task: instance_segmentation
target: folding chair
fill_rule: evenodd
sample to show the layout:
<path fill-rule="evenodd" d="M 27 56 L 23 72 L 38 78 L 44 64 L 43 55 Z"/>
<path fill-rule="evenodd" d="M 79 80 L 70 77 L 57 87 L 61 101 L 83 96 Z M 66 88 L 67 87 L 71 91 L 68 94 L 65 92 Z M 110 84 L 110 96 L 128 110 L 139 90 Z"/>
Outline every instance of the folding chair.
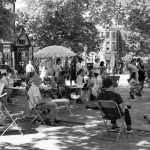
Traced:
<path fill-rule="evenodd" d="M 62 103 L 65 107 L 71 114 L 72 115 L 73 114 L 72 111 L 71 112 L 69 105 L 70 107 L 70 102 L 71 104 L 70 98 L 65 95 L 64 94 L 61 90 L 61 88 L 64 88 L 64 85 L 60 85 L 57 87 L 58 91 L 58 92 L 61 97 L 62 98 L 54 99 L 51 101 L 57 103 Z M 64 108 L 64 110 L 63 113 L 65 110 Z"/>
<path fill-rule="evenodd" d="M 0 84 L 0 96 L 1 106 L 2 104 L 1 108 L 0 113 L 6 117 L 4 118 L 9 118 L 11 122 L 10 122 L 2 133 L 1 135 L 2 137 L 9 128 L 10 130 L 10 128 L 13 124 L 17 127 L 18 131 L 22 134 L 20 135 L 23 135 L 22 130 L 21 132 L 19 125 L 18 127 L 17 120 L 22 118 L 20 117 L 25 113 L 22 111 L 18 113 L 13 113 L 15 114 L 10 113 L 6 106 L 5 105 L 3 101 L 3 97 L 4 97 L 6 102 L 7 98 L 7 93 L 2 94 L 3 90 L 5 85 L 4 84 Z"/>
<path fill-rule="evenodd" d="M 81 97 L 82 102 L 84 103 L 83 99 L 87 94 L 89 100 L 90 98 L 90 93 L 88 92 L 92 89 L 89 89 L 92 87 L 90 87 L 86 86 L 88 87 L 83 87 L 84 92 L 82 96 Z M 86 105 L 86 102 L 85 103 Z"/>
<path fill-rule="evenodd" d="M 121 113 L 119 108 L 116 102 L 115 102 L 111 100 L 107 101 L 109 100 L 102 100 L 98 101 L 99 108 L 101 113 L 104 124 L 104 127 L 101 131 L 100 133 L 100 137 L 99 138 L 114 140 L 118 141 L 119 137 L 121 133 L 121 131 L 126 130 L 124 117 L 123 117 L 122 113 Z M 116 131 L 117 137 L 115 138 L 111 138 L 110 135 L 111 137 L 110 133 L 110 129 L 108 125 L 107 126 L 107 122 L 110 120 L 111 121 L 115 121 L 119 119 L 121 122 L 121 123 L 118 129 L 118 135 Z M 104 133 L 104 129 L 105 127 L 105 132 L 107 129 L 107 132 L 110 138 L 104 137 L 102 134 Z M 128 139 L 128 134 L 126 134 L 127 136 Z"/>
<path fill-rule="evenodd" d="M 39 108 L 40 104 L 37 104 L 35 108 L 35 105 L 34 107 L 28 95 L 27 91 L 26 90 L 27 100 L 32 107 L 33 109 L 31 110 L 34 110 L 35 114 L 33 119 L 31 120 L 30 124 L 34 122 L 38 117 L 45 126 L 47 124 L 45 123 L 43 118 L 41 116 L 42 112 L 43 114 L 44 108 L 42 109 L 40 106 Z"/>

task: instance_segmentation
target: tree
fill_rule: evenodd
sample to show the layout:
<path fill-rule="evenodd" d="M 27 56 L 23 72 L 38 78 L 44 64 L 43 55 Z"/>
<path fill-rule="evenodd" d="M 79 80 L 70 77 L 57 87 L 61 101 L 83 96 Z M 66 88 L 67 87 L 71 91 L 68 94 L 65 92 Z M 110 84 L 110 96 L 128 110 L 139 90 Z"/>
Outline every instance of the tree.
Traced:
<path fill-rule="evenodd" d="M 0 38 L 5 40 L 9 40 L 11 36 L 9 35 L 12 35 L 12 31 L 14 30 L 14 25 L 15 15 L 9 10 L 5 8 L 6 3 L 7 5 L 8 0 L 2 0 L 0 3 Z"/>
<path fill-rule="evenodd" d="M 125 26 L 128 31 L 130 31 L 127 38 L 127 43 L 131 51 L 135 52 L 135 55 L 138 55 L 143 56 L 149 54 L 150 44 L 150 5 L 148 0 L 141 0 L 135 1 L 136 0 L 132 1 L 130 6 L 130 10 L 128 14 L 128 18 L 126 19 Z"/>
<path fill-rule="evenodd" d="M 140 55 L 142 56 L 149 53 L 150 45 L 149 43 L 150 39 L 150 1 L 148 0 L 128 0 L 124 1 L 118 0 L 92 0 L 89 6 L 89 18 L 93 20 L 96 24 L 100 24 L 104 27 L 111 27 L 115 25 L 121 30 L 127 31 L 126 42 L 124 49 L 128 52 L 132 52 L 131 51 L 136 55 Z"/>
<path fill-rule="evenodd" d="M 50 0 L 43 0 L 45 1 L 39 0 L 39 1 L 35 1 L 37 2 L 33 4 L 30 3 L 30 7 L 28 7 L 28 10 L 20 11 L 18 11 L 18 16 L 20 16 L 18 20 L 18 25 L 20 24 L 24 25 L 28 33 L 33 34 L 38 36 L 38 43 L 40 47 L 51 45 L 62 45 L 70 48 L 75 52 L 79 52 L 83 51 L 83 48 L 86 44 L 88 47 L 88 51 L 92 51 L 97 50 L 101 41 L 99 37 L 99 33 L 93 23 L 86 20 L 83 15 L 87 7 L 86 0 L 75 1 L 71 1 L 57 0 L 56 1 Z M 27 1 L 30 2 L 30 0 Z"/>

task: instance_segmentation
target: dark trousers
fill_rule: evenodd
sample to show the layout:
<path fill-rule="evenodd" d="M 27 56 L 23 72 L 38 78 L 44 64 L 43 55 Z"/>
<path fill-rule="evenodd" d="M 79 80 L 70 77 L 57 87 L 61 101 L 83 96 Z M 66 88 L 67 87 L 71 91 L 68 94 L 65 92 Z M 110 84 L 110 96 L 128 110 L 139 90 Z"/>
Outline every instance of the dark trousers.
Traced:
<path fill-rule="evenodd" d="M 128 108 L 125 108 L 124 115 L 125 122 L 127 126 L 132 124 L 130 114 Z M 116 121 L 111 121 L 112 124 L 116 124 Z"/>

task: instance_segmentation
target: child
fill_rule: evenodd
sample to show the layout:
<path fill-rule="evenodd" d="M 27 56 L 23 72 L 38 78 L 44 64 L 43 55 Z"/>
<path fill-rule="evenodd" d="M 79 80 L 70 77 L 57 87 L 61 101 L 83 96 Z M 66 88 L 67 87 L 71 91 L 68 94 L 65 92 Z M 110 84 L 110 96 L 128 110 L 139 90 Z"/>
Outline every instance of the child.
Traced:
<path fill-rule="evenodd" d="M 131 75 L 129 82 L 130 88 L 130 92 L 129 93 L 132 99 L 134 99 L 134 96 L 135 94 L 140 97 L 142 96 L 140 92 L 139 93 L 140 86 L 138 80 L 137 82 L 136 72 L 132 72 Z"/>

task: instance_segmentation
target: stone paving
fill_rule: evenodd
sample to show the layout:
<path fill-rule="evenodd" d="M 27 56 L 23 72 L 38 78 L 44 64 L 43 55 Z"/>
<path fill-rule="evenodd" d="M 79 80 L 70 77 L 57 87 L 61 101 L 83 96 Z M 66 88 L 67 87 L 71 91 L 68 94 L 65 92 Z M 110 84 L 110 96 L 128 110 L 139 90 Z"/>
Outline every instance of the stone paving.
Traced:
<path fill-rule="evenodd" d="M 129 139 L 127 140 L 126 136 L 122 135 L 119 142 L 117 143 L 113 141 L 99 140 L 99 127 L 98 125 L 102 123 L 100 112 L 95 110 L 86 110 L 83 105 L 77 105 L 71 109 L 74 115 L 70 115 L 70 113 L 66 111 L 63 113 L 60 111 L 58 111 L 58 118 L 62 121 L 58 127 L 52 127 L 40 125 L 33 129 L 29 129 L 24 131 L 25 135 L 24 136 L 20 135 L 15 131 L 9 132 L 4 136 L 0 137 L 0 150 L 8 150 L 12 149 L 19 150 L 92 150 L 129 150 L 127 149 L 134 150 L 146 150 L 150 149 L 150 134 L 137 135 L 139 134 L 132 135 L 134 134 L 129 135 Z M 130 104 L 132 108 L 130 111 L 133 123 L 133 129 L 145 130 L 144 134 L 145 133 L 150 133 L 150 124 L 142 117 L 146 113 L 150 113 L 149 107 L 150 105 L 150 98 L 149 94 L 150 88 L 144 88 L 143 95 L 142 99 L 135 98 L 134 100 L 128 99 L 129 87 L 127 81 L 128 75 L 122 75 L 119 83 L 119 87 L 115 91 L 120 93 L 124 100 L 125 104 Z M 18 101 L 17 106 L 10 106 L 10 111 L 27 110 L 28 106 L 25 96 L 17 97 Z"/>

